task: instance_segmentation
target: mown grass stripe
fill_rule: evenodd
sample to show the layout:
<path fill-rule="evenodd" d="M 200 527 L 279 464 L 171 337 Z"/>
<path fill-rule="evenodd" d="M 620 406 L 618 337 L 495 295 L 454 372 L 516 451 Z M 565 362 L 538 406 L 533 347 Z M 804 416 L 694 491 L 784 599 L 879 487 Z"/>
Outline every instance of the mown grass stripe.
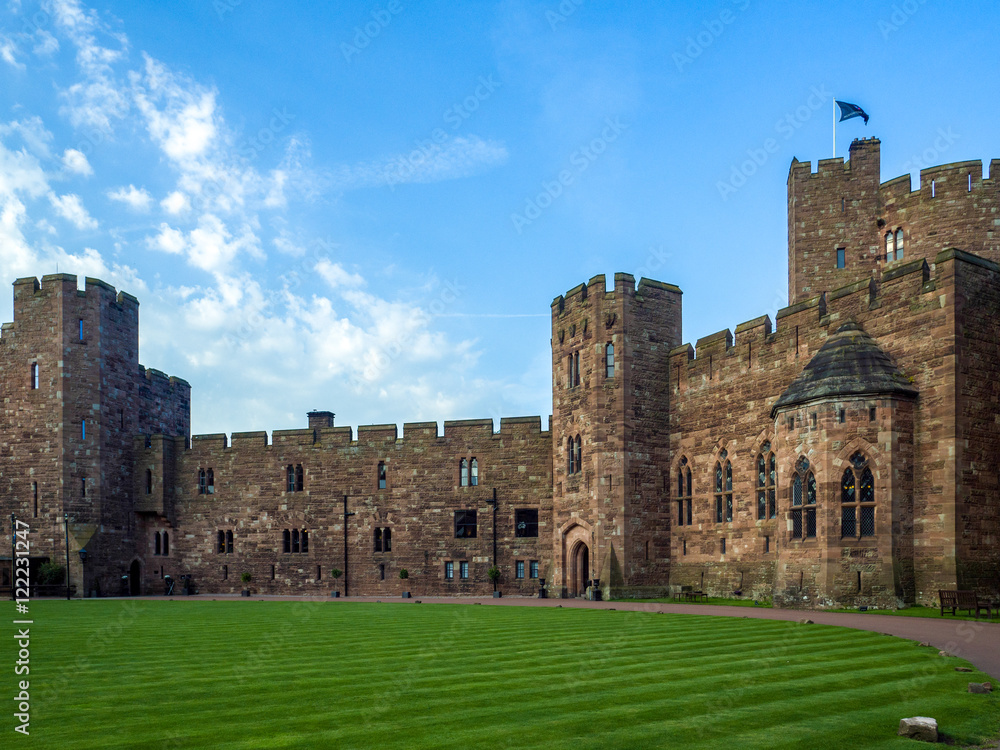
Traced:
<path fill-rule="evenodd" d="M 952 734 L 972 739 L 997 729 L 997 699 L 965 694 L 965 682 L 986 676 L 954 673 L 954 664 L 901 639 L 835 627 L 762 620 L 586 610 L 348 603 L 210 602 L 36 602 L 39 640 L 33 640 L 33 684 L 38 689 L 32 747 L 84 746 L 99 731 L 104 747 L 145 747 L 167 738 L 184 747 L 574 747 L 740 746 L 843 747 L 862 737 L 866 745 L 900 746 L 894 734 L 900 716 L 932 712 Z M 57 685 L 64 681 L 45 703 L 46 683 Z"/>

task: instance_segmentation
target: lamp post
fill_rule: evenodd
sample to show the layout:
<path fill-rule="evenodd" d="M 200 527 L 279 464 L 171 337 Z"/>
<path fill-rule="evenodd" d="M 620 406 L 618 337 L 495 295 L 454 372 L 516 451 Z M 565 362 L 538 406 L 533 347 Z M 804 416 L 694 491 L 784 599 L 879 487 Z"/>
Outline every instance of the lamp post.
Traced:
<path fill-rule="evenodd" d="M 492 522 L 493 549 L 492 560 L 492 567 L 497 568 L 497 539 L 496 532 L 497 496 L 496 488 L 493 488 L 493 493 L 492 498 L 485 501 L 492 506 L 493 515 Z M 492 581 L 494 594 L 497 590 L 497 581 L 494 577 Z"/>
<path fill-rule="evenodd" d="M 344 549 L 344 576 L 345 580 L 344 587 L 344 593 L 345 599 L 349 594 L 349 585 L 348 564 L 349 560 L 348 553 L 348 533 L 347 526 L 349 517 L 356 514 L 347 510 L 348 497 L 345 493 L 343 497 L 343 505 Z"/>
<path fill-rule="evenodd" d="M 79 555 L 81 562 L 81 584 L 83 589 L 81 598 L 86 598 L 85 571 L 85 563 L 87 556 L 87 552 L 85 548 L 81 548 L 79 551 Z"/>
<path fill-rule="evenodd" d="M 69 553 L 68 524 L 68 513 L 64 513 L 65 539 L 66 569 L 66 596 L 67 600 L 70 600 L 70 576 Z"/>

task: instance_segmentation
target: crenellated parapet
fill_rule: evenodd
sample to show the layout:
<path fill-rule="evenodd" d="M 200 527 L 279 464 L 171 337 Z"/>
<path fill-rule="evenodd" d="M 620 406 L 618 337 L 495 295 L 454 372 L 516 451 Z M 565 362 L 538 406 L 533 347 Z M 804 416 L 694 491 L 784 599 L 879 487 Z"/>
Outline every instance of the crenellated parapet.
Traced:
<path fill-rule="evenodd" d="M 693 386 L 729 389 L 734 379 L 743 377 L 749 370 L 764 373 L 787 362 L 800 361 L 803 365 L 825 340 L 829 332 L 846 321 L 885 320 L 902 322 L 909 318 L 914 310 L 938 309 L 943 321 L 947 313 L 941 302 L 961 292 L 955 290 L 955 263 L 965 264 L 994 273 L 1000 272 L 1000 266 L 996 262 L 951 247 L 937 254 L 930 263 L 920 258 L 895 264 L 884 272 L 880 279 L 866 278 L 797 302 L 778 311 L 773 328 L 767 315 L 737 325 L 734 336 L 728 329 L 700 338 L 694 347 L 684 344 L 669 351 L 671 385 L 682 389 Z"/>

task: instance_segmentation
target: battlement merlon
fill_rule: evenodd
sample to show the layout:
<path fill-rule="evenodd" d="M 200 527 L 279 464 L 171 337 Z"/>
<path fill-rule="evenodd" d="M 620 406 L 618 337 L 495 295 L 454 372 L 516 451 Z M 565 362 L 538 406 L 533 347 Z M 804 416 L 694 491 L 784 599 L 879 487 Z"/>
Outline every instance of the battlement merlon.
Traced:
<path fill-rule="evenodd" d="M 642 277 L 637 284 L 633 275 L 628 273 L 619 272 L 614 274 L 614 288 L 607 290 L 605 274 L 594 275 L 587 283 L 582 283 L 553 299 L 551 305 L 554 315 L 562 314 L 567 304 L 583 302 L 596 295 L 603 294 L 607 298 L 614 299 L 619 295 L 623 296 L 654 297 L 663 292 L 682 295 L 682 290 L 675 285 Z"/>
<path fill-rule="evenodd" d="M 788 184 L 792 184 L 793 178 L 800 180 L 807 178 L 815 180 L 823 180 L 828 178 L 839 179 L 874 175 L 877 185 L 880 178 L 880 140 L 874 137 L 853 140 L 849 148 L 849 158 L 845 161 L 842 156 L 818 160 L 816 172 L 812 171 L 811 161 L 802 162 L 793 156 L 789 169 Z"/>
<path fill-rule="evenodd" d="M 147 368 L 139 364 L 139 377 L 146 380 L 150 385 L 157 386 L 164 389 L 172 391 L 180 389 L 189 393 L 191 389 L 190 383 L 183 379 L 175 376 L 171 376 L 161 371 L 154 368 Z"/>
<path fill-rule="evenodd" d="M 952 264 L 959 261 L 1000 275 L 1000 263 L 951 247 L 937 254 L 932 265 L 919 258 L 890 265 L 879 280 L 868 278 L 845 285 L 781 309 L 777 312 L 775 328 L 771 330 L 769 317 L 765 315 L 737 326 L 737 344 L 746 343 L 749 335 L 762 343 L 763 349 L 753 347 L 757 355 L 778 343 L 787 349 L 789 341 L 816 328 L 833 325 L 840 321 L 853 320 L 885 304 L 907 307 L 922 295 L 933 292 L 952 294 L 948 291 L 954 284 L 956 270 Z M 669 353 L 671 367 L 685 366 L 680 379 L 685 381 L 687 372 L 698 373 L 707 371 L 711 357 L 718 366 L 724 366 L 730 358 L 746 357 L 745 347 L 736 346 L 728 328 L 697 340 L 696 348 L 687 343 L 671 349 Z"/>
<path fill-rule="evenodd" d="M 119 292 L 112 285 L 94 277 L 85 277 L 83 290 L 79 288 L 78 276 L 71 274 L 51 274 L 42 276 L 40 281 L 35 277 L 18 278 L 13 283 L 14 318 L 16 322 L 21 315 L 30 315 L 27 305 L 36 306 L 50 301 L 63 309 L 68 300 L 74 300 L 72 309 L 82 312 L 81 304 L 87 307 L 99 308 L 102 316 L 108 308 L 104 305 L 110 303 L 111 307 L 128 314 L 137 327 L 139 301 L 136 297 L 123 291 Z"/>

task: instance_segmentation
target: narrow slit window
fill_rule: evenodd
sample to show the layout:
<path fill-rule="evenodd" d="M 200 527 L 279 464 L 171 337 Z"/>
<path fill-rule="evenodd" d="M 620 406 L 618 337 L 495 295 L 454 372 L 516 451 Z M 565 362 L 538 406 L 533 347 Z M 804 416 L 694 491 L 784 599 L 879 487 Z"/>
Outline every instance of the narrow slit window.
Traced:
<path fill-rule="evenodd" d="M 842 269 L 846 267 L 846 248 L 837 248 L 836 255 L 836 266 L 838 269 Z"/>
<path fill-rule="evenodd" d="M 283 532 L 283 553 L 288 554 L 291 552 L 291 540 L 290 531 L 286 529 Z"/>
<path fill-rule="evenodd" d="M 478 486 L 479 482 L 478 462 L 476 458 L 472 458 L 470 462 L 470 486 Z"/>
<path fill-rule="evenodd" d="M 220 554 L 225 554 L 226 546 L 225 535 L 224 531 L 220 530 L 217 533 L 217 552 Z"/>
<path fill-rule="evenodd" d="M 904 236 L 903 231 L 900 227 L 895 234 L 895 259 L 900 260 L 904 259 Z"/>
<path fill-rule="evenodd" d="M 615 352 L 613 344 L 610 343 L 606 345 L 605 355 L 606 365 L 606 379 L 612 379 L 615 375 Z"/>
<path fill-rule="evenodd" d="M 31 363 L 31 389 L 35 390 L 39 389 L 39 367 L 38 363 Z"/>
<path fill-rule="evenodd" d="M 79 340 L 82 341 L 84 340 L 84 323 L 83 319 L 79 319 Z"/>
<path fill-rule="evenodd" d="M 469 482 L 469 474 L 468 463 L 466 459 L 462 458 L 460 462 L 460 486 L 464 487 L 468 486 Z"/>
<path fill-rule="evenodd" d="M 145 494 L 148 495 L 152 494 L 153 484 L 153 479 L 152 472 L 149 468 L 146 471 L 146 489 Z"/>
<path fill-rule="evenodd" d="M 86 439 L 86 419 L 81 420 L 81 439 L 85 441 Z"/>
<path fill-rule="evenodd" d="M 161 538 L 160 533 L 158 530 L 154 535 L 154 556 L 161 556 Z"/>
<path fill-rule="evenodd" d="M 33 481 L 32 485 L 33 501 L 33 516 L 38 518 L 38 499 L 39 501 L 38 483 Z"/>
<path fill-rule="evenodd" d="M 290 493 L 295 491 L 295 477 L 294 466 L 288 465 L 286 468 L 286 491 Z"/>
<path fill-rule="evenodd" d="M 375 552 L 382 552 L 382 528 L 374 528 L 374 541 L 373 548 Z"/>
<path fill-rule="evenodd" d="M 378 485 L 378 489 L 386 489 L 387 485 L 387 476 L 386 467 L 384 462 L 379 462 L 377 468 Z"/>
<path fill-rule="evenodd" d="M 302 530 L 301 535 L 301 553 L 308 553 L 309 549 L 309 534 L 308 530 Z"/>
<path fill-rule="evenodd" d="M 234 539 L 233 532 L 230 530 L 226 532 L 226 553 L 231 555 L 234 551 Z"/>
<path fill-rule="evenodd" d="M 169 555 L 169 536 L 167 531 L 163 531 L 162 537 L 162 553 L 164 556 Z"/>
<path fill-rule="evenodd" d="M 383 532 L 383 537 L 384 551 L 389 553 L 392 549 L 392 533 L 391 528 L 385 528 Z"/>
<path fill-rule="evenodd" d="M 302 465 L 298 463 L 295 470 L 295 491 L 299 492 L 303 491 L 304 487 L 304 471 Z"/>
<path fill-rule="evenodd" d="M 206 473 L 206 488 L 207 494 L 214 494 L 214 469 L 209 468 Z"/>
<path fill-rule="evenodd" d="M 293 529 L 291 533 L 292 537 L 292 543 L 291 550 L 294 555 L 300 552 L 300 537 L 298 529 Z"/>
<path fill-rule="evenodd" d="M 576 352 L 574 355 L 574 386 L 580 386 L 580 353 Z"/>

